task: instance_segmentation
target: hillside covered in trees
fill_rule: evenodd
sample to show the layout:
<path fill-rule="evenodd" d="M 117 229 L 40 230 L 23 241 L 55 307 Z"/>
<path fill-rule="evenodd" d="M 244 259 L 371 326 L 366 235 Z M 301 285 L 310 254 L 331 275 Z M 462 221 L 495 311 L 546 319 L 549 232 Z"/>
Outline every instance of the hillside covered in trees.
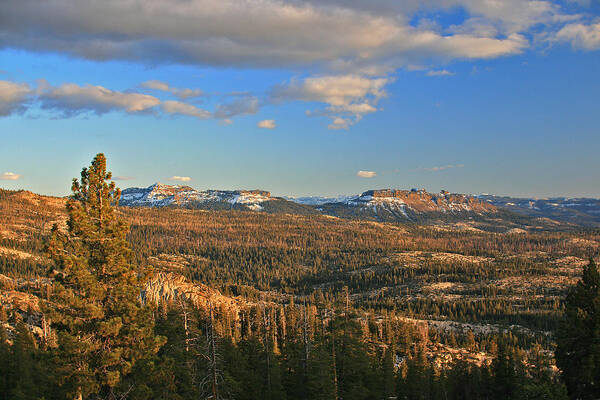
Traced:
<path fill-rule="evenodd" d="M 584 268 L 600 249 L 600 234 L 597 230 L 515 229 L 498 233 L 459 223 L 402 224 L 338 218 L 333 216 L 215 210 L 116 207 L 117 193 L 100 154 L 74 185 L 74 194 L 68 201 L 22 192 L 0 191 L 0 373 L 0 399 L 60 399 L 64 398 L 153 399 L 445 399 L 566 398 L 575 386 L 582 397 L 597 390 L 564 383 L 554 357 L 558 337 L 564 332 L 565 296 L 578 283 Z M 570 354 L 559 352 L 563 369 Z M 597 287 L 586 296 L 598 295 Z"/>

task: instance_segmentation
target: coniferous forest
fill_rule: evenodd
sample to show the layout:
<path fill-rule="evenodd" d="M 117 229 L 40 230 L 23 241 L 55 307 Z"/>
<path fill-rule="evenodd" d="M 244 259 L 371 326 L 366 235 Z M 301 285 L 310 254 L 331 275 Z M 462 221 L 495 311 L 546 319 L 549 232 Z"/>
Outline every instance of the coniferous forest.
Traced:
<path fill-rule="evenodd" d="M 313 216 L 171 209 L 119 209 L 120 191 L 111 180 L 104 155 L 99 154 L 72 184 L 72 194 L 65 203 L 62 199 L 32 200 L 30 194 L 2 191 L 0 196 L 3 231 L 0 258 L 0 399 L 335 399 L 600 399 L 600 277 L 595 262 L 599 231 L 558 230 L 508 234 L 405 224 L 386 224 Z"/>

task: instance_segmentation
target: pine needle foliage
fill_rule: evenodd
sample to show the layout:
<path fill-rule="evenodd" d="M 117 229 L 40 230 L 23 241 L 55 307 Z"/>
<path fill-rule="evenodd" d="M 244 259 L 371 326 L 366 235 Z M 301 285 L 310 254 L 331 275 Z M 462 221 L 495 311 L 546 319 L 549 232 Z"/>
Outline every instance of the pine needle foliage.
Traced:
<path fill-rule="evenodd" d="M 600 399 L 600 273 L 593 259 L 590 259 L 589 264 L 584 268 L 582 278 L 572 289 L 567 296 L 565 304 L 565 313 L 564 318 L 557 333 L 557 344 L 556 359 L 569 393 L 569 397 L 573 399 Z"/>
<path fill-rule="evenodd" d="M 54 263 L 54 283 L 47 313 L 56 336 L 55 350 L 62 382 L 74 399 L 91 398 L 100 393 L 110 398 L 123 377 L 131 371 L 136 361 L 156 353 L 163 342 L 162 338 L 154 335 L 154 323 L 151 310 L 140 301 L 140 291 L 150 272 L 140 268 L 132 262 L 133 255 L 126 238 L 129 227 L 119 217 L 115 209 L 121 192 L 111 180 L 111 173 L 106 171 L 106 157 L 102 154 L 97 154 L 89 167 L 82 170 L 80 180 L 73 179 L 72 194 L 67 203 L 68 219 L 66 233 L 55 225 L 47 246 L 47 251 Z"/>

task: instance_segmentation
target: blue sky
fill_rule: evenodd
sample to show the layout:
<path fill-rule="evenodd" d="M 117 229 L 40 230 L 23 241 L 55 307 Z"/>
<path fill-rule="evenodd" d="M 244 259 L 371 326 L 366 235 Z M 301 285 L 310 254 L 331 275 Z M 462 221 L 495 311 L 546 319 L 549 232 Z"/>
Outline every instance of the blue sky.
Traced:
<path fill-rule="evenodd" d="M 147 1 L 136 7 L 134 1 L 48 1 L 41 7 L 32 0 L 24 0 L 17 6 L 0 5 L 0 187 L 58 195 L 68 194 L 70 182 L 98 151 L 105 153 L 121 187 L 147 186 L 155 182 L 188 184 L 199 189 L 262 188 L 279 195 L 324 195 L 353 194 L 372 188 L 388 187 L 531 196 L 600 196 L 600 114 L 597 110 L 600 90 L 600 1 L 577 1 L 483 0 L 374 1 L 250 1 L 242 3 L 227 0 Z"/>

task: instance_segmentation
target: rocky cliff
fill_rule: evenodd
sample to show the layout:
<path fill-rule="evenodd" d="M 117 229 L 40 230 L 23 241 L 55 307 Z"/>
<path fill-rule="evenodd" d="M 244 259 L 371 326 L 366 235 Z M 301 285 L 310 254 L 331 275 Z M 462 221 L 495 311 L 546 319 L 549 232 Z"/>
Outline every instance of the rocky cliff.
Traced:
<path fill-rule="evenodd" d="M 123 190 L 121 195 L 120 204 L 124 206 L 154 207 L 177 206 L 194 206 L 211 205 L 216 206 L 220 205 L 226 208 L 234 208 L 236 205 L 256 211 L 261 211 L 264 203 L 272 200 L 270 192 L 259 190 L 235 190 L 231 191 L 223 190 L 213 190 L 199 191 L 188 186 L 182 186 L 166 185 L 157 183 L 146 188 L 130 188 Z"/>
<path fill-rule="evenodd" d="M 387 202 L 391 204 L 404 205 L 404 208 L 412 210 L 416 212 L 461 212 L 465 211 L 479 213 L 487 213 L 496 212 L 497 208 L 488 202 L 479 199 L 475 197 L 462 194 L 452 194 L 446 191 L 442 191 L 439 193 L 430 193 L 423 190 L 407 190 L 383 189 L 381 190 L 373 190 L 367 191 L 353 201 L 353 204 L 360 205 L 370 205 L 381 204 Z"/>

